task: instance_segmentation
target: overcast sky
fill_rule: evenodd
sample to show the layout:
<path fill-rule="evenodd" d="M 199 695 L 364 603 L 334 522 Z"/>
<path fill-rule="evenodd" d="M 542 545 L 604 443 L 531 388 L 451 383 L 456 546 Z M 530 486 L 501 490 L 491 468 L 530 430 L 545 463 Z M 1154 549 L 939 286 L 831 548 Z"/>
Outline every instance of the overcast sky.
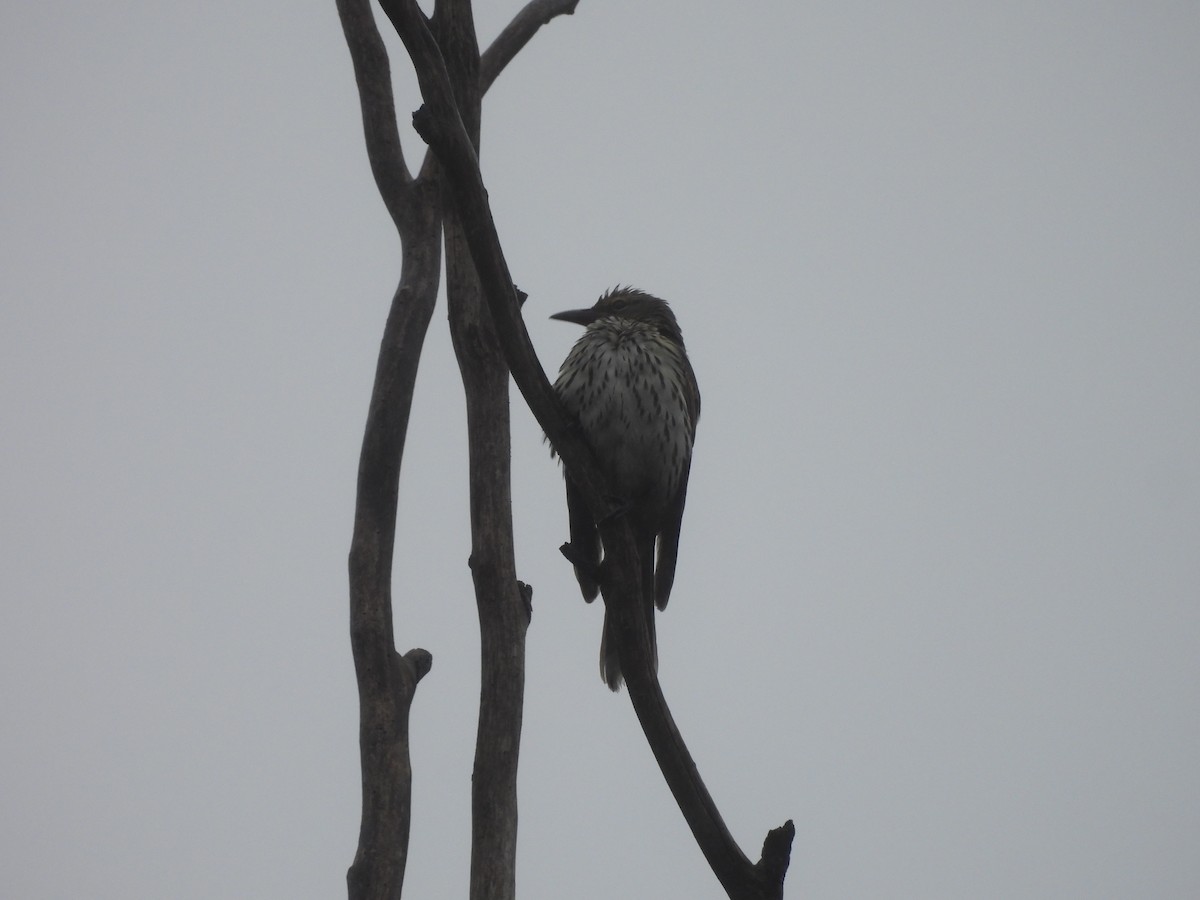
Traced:
<path fill-rule="evenodd" d="M 534 341 L 553 373 L 579 329 L 546 317 L 626 282 L 674 303 L 704 395 L 675 592 L 658 626 L 663 687 L 702 774 L 740 844 L 754 858 L 769 827 L 795 819 L 789 898 L 1197 898 L 1200 888 L 1200 7 L 1194 2 L 689 3 L 581 0 L 577 14 L 543 29 L 492 89 L 484 109 L 484 176 Z M 358 831 L 357 703 L 348 638 L 346 574 L 357 457 L 380 332 L 400 267 L 396 237 L 369 176 L 349 56 L 329 2 L 7 4 L 0 22 L 0 895 L 17 898 L 324 898 L 341 896 Z M 601 609 L 583 604 L 557 547 L 567 536 L 561 477 L 514 390 L 514 507 L 519 573 L 535 587 L 522 752 L 518 890 L 522 898 L 723 897 L 659 775 L 625 694 L 611 695 L 597 673 Z M 466 897 L 479 639 L 469 576 L 463 402 L 441 309 L 429 333 L 404 466 L 395 580 L 398 648 L 427 647 L 435 661 L 413 704 L 414 822 L 406 897 Z M 476 12 L 485 45 L 519 6 L 490 0 Z M 394 51 L 402 121 L 418 105 L 404 55 Z"/>

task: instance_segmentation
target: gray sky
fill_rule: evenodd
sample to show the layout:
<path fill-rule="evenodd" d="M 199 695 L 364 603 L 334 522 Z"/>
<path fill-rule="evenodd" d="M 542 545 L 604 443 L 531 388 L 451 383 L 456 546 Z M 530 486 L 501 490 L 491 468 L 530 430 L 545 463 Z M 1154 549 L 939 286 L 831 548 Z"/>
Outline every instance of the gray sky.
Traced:
<path fill-rule="evenodd" d="M 761 3 L 750 6 L 586 0 L 542 32 L 494 87 L 484 108 L 484 174 L 535 343 L 553 372 L 578 331 L 545 317 L 629 282 L 674 302 L 705 397 L 675 592 L 658 628 L 663 686 L 708 786 L 747 853 L 789 816 L 798 826 L 787 896 L 815 898 L 1193 898 L 1200 895 L 1200 109 L 1200 8 L 1194 3 Z M 398 272 L 397 241 L 368 174 L 350 65 L 332 3 L 9 4 L 0 29 L 0 685 L 0 893 L 9 897 L 321 898 L 342 895 L 359 825 L 356 699 L 348 641 L 345 567 L 358 448 L 382 322 Z M 519 891 L 524 898 L 722 897 L 658 773 L 624 694 L 611 695 L 597 677 L 600 608 L 584 606 L 557 548 L 567 534 L 560 476 L 519 398 L 514 401 L 514 507 L 520 575 L 535 587 L 522 763 Z M 407 895 L 460 898 L 466 891 L 478 638 L 469 580 L 461 390 L 440 311 L 427 344 L 404 470 L 396 577 L 398 645 L 435 654 L 412 711 L 415 812 Z M 519 5 L 481 2 L 479 30 L 486 43 Z M 404 57 L 395 55 L 402 119 L 417 105 Z"/>

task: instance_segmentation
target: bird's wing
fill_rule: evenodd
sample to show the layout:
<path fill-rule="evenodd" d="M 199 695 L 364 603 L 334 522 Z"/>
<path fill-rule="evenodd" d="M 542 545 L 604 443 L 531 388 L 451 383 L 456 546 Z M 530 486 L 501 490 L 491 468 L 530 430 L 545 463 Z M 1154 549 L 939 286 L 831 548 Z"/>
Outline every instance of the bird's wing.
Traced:
<path fill-rule="evenodd" d="M 579 566 L 575 566 L 575 573 L 584 599 L 590 604 L 598 594 L 598 586 L 594 574 L 600 564 L 601 543 L 599 533 L 582 495 L 568 475 L 565 480 L 569 521 L 570 539 L 576 554 L 589 562 L 593 571 L 585 571 Z"/>
<path fill-rule="evenodd" d="M 685 383 L 687 387 L 685 395 L 685 404 L 688 412 L 691 428 L 691 435 L 694 440 L 700 414 L 701 400 L 697 381 L 689 359 L 685 353 L 682 358 L 685 371 Z"/>
<path fill-rule="evenodd" d="M 688 485 L 689 469 L 685 468 L 679 489 L 667 510 L 664 520 L 664 526 L 658 537 L 657 561 L 655 569 L 655 602 L 659 610 L 664 610 L 667 604 L 674 579 L 679 543 L 680 532 Z"/>
<path fill-rule="evenodd" d="M 680 486 L 664 516 L 664 526 L 659 535 L 655 580 L 655 601 L 659 610 L 665 609 L 674 580 L 680 532 L 690 473 L 690 454 L 685 465 Z M 690 440 L 694 441 L 696 428 L 700 414 L 701 401 L 697 381 L 686 353 L 681 356 L 685 374 L 683 381 L 685 393 L 684 399 L 690 426 Z"/>

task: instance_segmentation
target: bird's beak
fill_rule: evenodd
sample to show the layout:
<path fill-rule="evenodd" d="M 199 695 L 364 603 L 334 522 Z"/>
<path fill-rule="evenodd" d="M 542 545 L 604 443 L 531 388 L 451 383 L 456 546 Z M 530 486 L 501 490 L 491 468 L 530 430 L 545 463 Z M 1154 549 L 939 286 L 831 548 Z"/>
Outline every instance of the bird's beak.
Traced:
<path fill-rule="evenodd" d="M 596 320 L 597 314 L 595 308 L 585 308 L 583 309 L 569 310 L 553 314 L 549 317 L 552 319 L 570 322 L 584 326 L 589 325 Z"/>

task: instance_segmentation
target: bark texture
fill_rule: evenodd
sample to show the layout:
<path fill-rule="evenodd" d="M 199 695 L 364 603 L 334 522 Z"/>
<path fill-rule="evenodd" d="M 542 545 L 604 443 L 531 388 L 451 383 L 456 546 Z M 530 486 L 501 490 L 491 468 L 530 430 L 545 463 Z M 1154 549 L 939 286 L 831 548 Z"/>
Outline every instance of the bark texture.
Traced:
<path fill-rule="evenodd" d="M 431 669 L 431 654 L 418 648 L 401 655 L 394 648 L 391 584 L 400 468 L 420 353 L 438 292 L 444 224 L 451 322 L 467 399 L 471 468 L 472 569 L 480 618 L 483 681 L 474 783 L 471 898 L 509 900 L 515 892 L 516 780 L 523 693 L 525 631 L 528 623 L 530 590 L 516 581 L 510 513 L 507 376 L 456 217 L 446 217 L 443 180 L 436 159 L 428 152 L 416 178 L 408 170 L 397 128 L 388 58 L 368 0 L 336 0 L 355 75 L 370 166 L 383 201 L 398 231 L 402 249 L 401 277 L 384 328 L 360 456 L 354 525 L 349 561 L 351 643 L 359 692 L 362 811 L 358 847 L 347 877 L 350 900 L 394 900 L 401 896 L 411 822 L 411 771 L 408 736 L 409 711 L 418 681 Z M 480 61 L 468 0 L 443 0 L 435 13 L 433 26 L 439 35 L 474 142 L 478 146 L 480 97 L 542 24 L 574 9 L 577 0 L 533 0 L 514 19 Z"/>
<path fill-rule="evenodd" d="M 702 780 L 667 707 L 653 667 L 648 630 L 643 617 L 636 614 L 641 589 L 638 559 L 630 524 L 606 487 L 592 454 L 558 402 L 534 352 L 520 315 L 519 299 L 501 249 L 479 169 L 476 150 L 455 100 L 451 77 L 437 43 L 414 0 L 385 0 L 383 5 L 401 37 L 416 69 L 424 104 L 413 116 L 414 127 L 439 158 L 493 321 L 514 380 L 593 511 L 608 555 L 601 573 L 601 588 L 609 614 L 622 637 L 620 661 L 630 696 L 648 742 L 698 844 L 727 894 L 735 900 L 774 900 L 781 897 L 795 828 L 791 820 L 768 833 L 759 862 L 751 862 L 732 838 Z"/>
<path fill-rule="evenodd" d="M 525 638 L 532 592 L 516 579 L 510 514 L 508 372 L 512 376 L 595 516 L 607 554 L 599 579 L 606 606 L 620 635 L 620 663 L 636 713 L 661 769 L 702 851 L 728 895 L 736 900 L 781 899 L 794 830 L 790 821 L 768 833 L 759 862 L 753 863 L 739 850 L 702 782 L 668 709 L 653 668 L 645 619 L 636 613 L 642 587 L 632 532 L 587 446 L 556 399 L 521 320 L 519 298 L 501 251 L 478 166 L 480 106 L 484 92 L 542 24 L 575 8 L 577 0 L 531 0 L 483 55 L 478 52 L 469 0 L 440 0 L 429 20 L 413 0 L 382 0 L 381 5 L 404 42 L 417 74 L 425 104 L 412 121 L 431 149 L 414 179 L 406 167 L 397 130 L 387 57 L 367 0 L 336 0 L 354 67 L 371 170 L 402 241 L 401 278 L 385 325 L 360 456 L 354 529 L 349 560 L 351 635 L 359 693 L 363 805 L 358 848 L 347 877 L 351 900 L 401 897 L 410 823 L 411 775 L 408 747 L 408 714 L 417 683 L 430 670 L 431 656 L 419 648 L 400 655 L 394 648 L 391 583 L 400 466 L 419 355 L 437 294 L 441 246 L 444 232 L 451 328 L 466 393 L 470 449 L 472 545 L 470 560 L 481 627 L 482 685 L 473 788 L 472 900 L 511 900 L 515 894 L 516 780 L 522 709 Z"/>

